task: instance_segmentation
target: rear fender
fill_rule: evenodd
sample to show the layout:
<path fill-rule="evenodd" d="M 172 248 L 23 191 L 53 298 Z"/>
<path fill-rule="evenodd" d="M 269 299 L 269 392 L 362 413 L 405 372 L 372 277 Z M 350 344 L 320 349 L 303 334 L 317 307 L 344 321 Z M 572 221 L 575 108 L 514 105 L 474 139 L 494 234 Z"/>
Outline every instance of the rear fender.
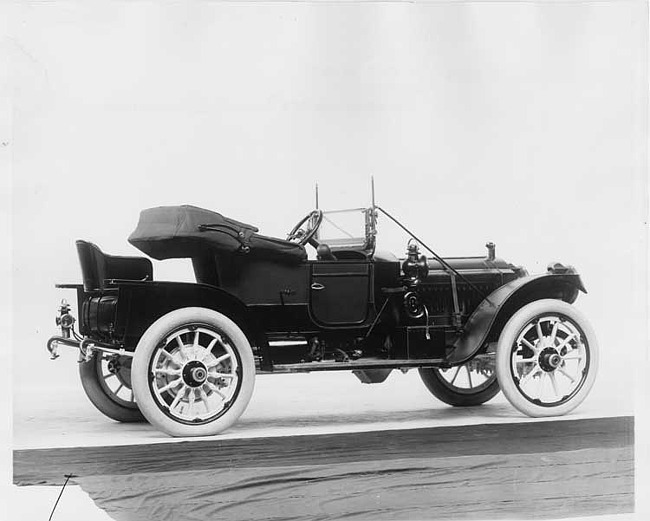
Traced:
<path fill-rule="evenodd" d="M 265 347 L 267 341 L 247 308 L 238 298 L 219 288 L 205 284 L 153 281 L 149 282 L 115 281 L 119 291 L 114 337 L 121 337 L 127 349 L 136 345 L 138 340 L 155 320 L 176 309 L 188 307 L 202 307 L 220 312 L 232 319 L 243 331 L 252 346 Z"/>
<path fill-rule="evenodd" d="M 519 309 L 529 303 L 540 299 L 551 298 L 562 300 L 571 304 L 576 300 L 579 291 L 587 293 L 579 275 L 574 273 L 562 274 L 547 273 L 519 278 L 500 287 L 490 294 L 476 309 L 466 323 L 462 335 L 453 343 L 453 350 L 446 361 L 455 365 L 463 363 L 475 355 L 486 342 L 496 341 L 509 318 Z"/>

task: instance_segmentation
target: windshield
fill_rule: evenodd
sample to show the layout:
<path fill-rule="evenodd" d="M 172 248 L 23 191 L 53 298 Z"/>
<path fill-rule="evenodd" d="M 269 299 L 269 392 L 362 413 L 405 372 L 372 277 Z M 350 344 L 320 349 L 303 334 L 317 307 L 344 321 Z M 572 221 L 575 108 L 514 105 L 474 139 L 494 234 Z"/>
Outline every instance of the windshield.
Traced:
<path fill-rule="evenodd" d="M 374 248 L 374 241 L 375 229 L 372 209 L 360 208 L 353 209 L 328 211 L 323 211 L 323 219 L 315 238 L 321 243 L 329 245 L 332 250 L 341 249 L 354 249 L 369 250 Z"/>

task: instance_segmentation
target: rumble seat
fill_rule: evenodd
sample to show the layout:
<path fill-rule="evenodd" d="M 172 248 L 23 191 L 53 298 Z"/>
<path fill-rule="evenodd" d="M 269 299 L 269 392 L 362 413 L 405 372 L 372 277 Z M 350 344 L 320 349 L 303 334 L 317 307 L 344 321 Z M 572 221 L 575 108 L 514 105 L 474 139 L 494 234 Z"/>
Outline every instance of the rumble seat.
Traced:
<path fill-rule="evenodd" d="M 109 255 L 105 253 L 94 243 L 82 240 L 76 240 L 76 246 L 81 268 L 84 288 L 86 292 L 105 288 L 105 280 L 110 279 L 139 280 L 153 280 L 153 267 L 151 261 L 143 257 L 119 256 Z"/>

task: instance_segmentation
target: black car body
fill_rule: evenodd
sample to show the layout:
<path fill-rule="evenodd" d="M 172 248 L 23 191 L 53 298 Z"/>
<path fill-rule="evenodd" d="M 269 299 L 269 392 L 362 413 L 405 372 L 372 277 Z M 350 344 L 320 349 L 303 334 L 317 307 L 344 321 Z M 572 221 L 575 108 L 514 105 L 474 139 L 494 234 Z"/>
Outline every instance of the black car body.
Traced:
<path fill-rule="evenodd" d="M 273 373 L 351 370 L 365 383 L 380 383 L 394 369 L 418 368 L 431 393 L 453 405 L 477 405 L 493 397 L 501 387 L 514 406 L 529 415 L 563 414 L 580 403 L 593 383 L 597 361 L 596 343 L 590 327 L 571 305 L 585 287 L 573 267 L 555 263 L 544 274 L 529 275 L 525 269 L 495 257 L 495 245 L 488 243 L 486 256 L 442 258 L 374 203 L 368 208 L 329 212 L 314 210 L 297 224 L 286 240 L 264 236 L 253 226 L 190 205 L 145 209 L 128 241 L 152 259 L 191 258 L 196 283 L 154 281 L 152 261 L 144 257 L 122 257 L 107 255 L 91 242 L 76 241 L 84 284 L 61 286 L 76 289 L 79 314 L 79 335 L 74 330 L 68 306 L 63 306 L 59 317 L 64 333 L 49 340 L 48 347 L 54 355 L 58 343 L 80 348 L 82 382 L 92 402 L 108 416 L 126 422 L 145 418 L 172 435 L 212 434 L 228 427 L 241 414 L 251 393 L 255 373 Z M 377 218 L 382 214 L 411 235 L 403 258 L 376 249 Z M 336 219 L 353 216 L 361 225 L 361 233 L 350 233 Z M 522 384 L 522 380 L 546 381 L 546 393 L 536 394 Z M 122 387 L 119 392 L 107 382 L 112 374 Z M 316 248 L 316 258 L 308 259 L 306 244 Z M 339 235 L 328 237 L 323 231 L 327 226 Z M 169 331 L 180 331 L 171 346 Z M 240 330 L 245 340 L 234 340 Z M 231 410 L 237 401 L 242 411 Z M 197 413 L 200 402 L 206 414 Z M 460 385 L 460 371 L 466 380 Z"/>

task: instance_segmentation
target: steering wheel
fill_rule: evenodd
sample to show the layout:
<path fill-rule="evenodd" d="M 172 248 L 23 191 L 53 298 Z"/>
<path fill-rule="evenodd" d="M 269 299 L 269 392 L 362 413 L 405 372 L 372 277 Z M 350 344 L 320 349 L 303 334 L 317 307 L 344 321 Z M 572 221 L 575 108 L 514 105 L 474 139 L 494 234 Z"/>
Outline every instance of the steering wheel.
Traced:
<path fill-rule="evenodd" d="M 287 236 L 287 241 L 295 242 L 303 246 L 308 243 L 315 247 L 318 247 L 318 242 L 313 237 L 321 224 L 323 219 L 323 214 L 322 210 L 313 210 L 297 223 L 296 225 Z M 306 227 L 304 230 L 303 227 L 306 223 Z"/>

